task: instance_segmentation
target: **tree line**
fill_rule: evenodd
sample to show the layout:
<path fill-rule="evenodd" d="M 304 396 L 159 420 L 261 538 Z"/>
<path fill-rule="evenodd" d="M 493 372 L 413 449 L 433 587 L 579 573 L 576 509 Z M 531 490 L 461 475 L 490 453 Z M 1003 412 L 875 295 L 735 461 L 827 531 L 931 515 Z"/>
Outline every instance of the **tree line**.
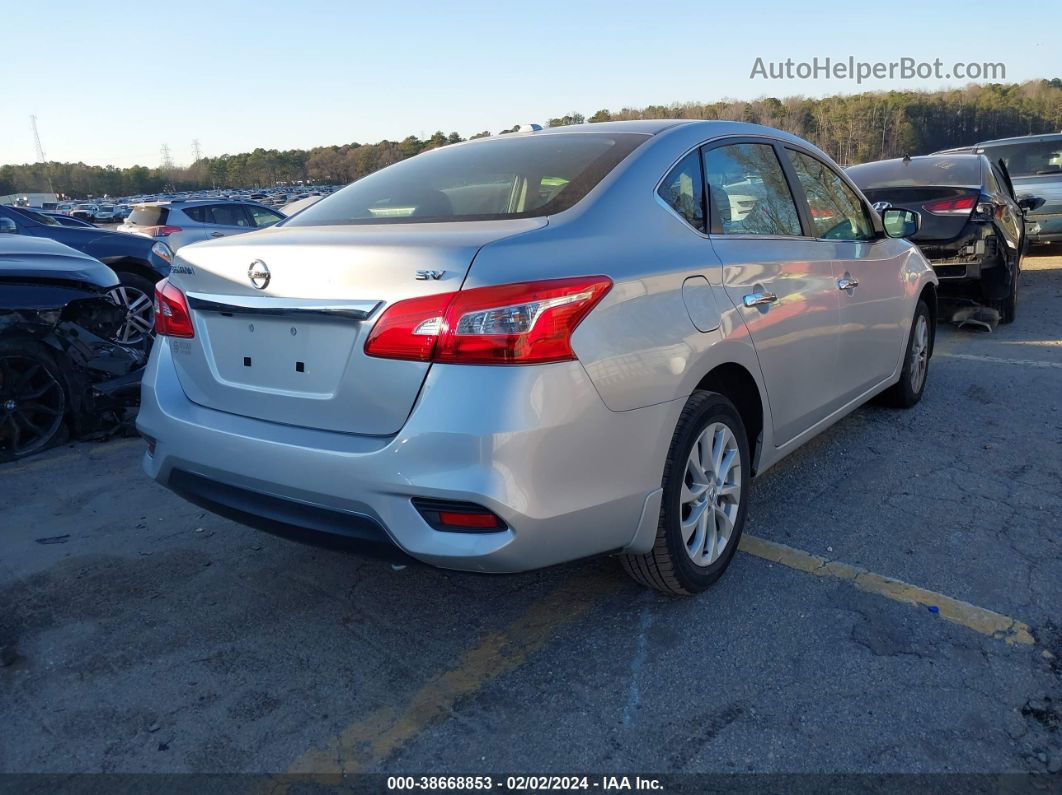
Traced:
<path fill-rule="evenodd" d="M 576 112 L 548 120 L 551 127 L 616 120 L 668 118 L 733 120 L 757 123 L 789 131 L 816 144 L 843 165 L 911 154 L 915 155 L 1000 137 L 1062 131 L 1062 78 L 1013 84 L 988 84 L 936 91 L 889 91 L 811 98 L 799 96 L 781 98 L 767 97 L 749 101 L 725 100 L 713 103 L 685 103 L 597 111 L 588 117 Z M 74 197 L 119 196 L 220 187 L 264 187 L 299 181 L 342 185 L 395 162 L 430 149 L 465 140 L 458 134 L 439 131 L 424 140 L 412 135 L 400 141 L 384 140 L 374 144 L 349 144 L 283 151 L 259 148 L 249 152 L 201 159 L 184 168 L 117 167 L 55 162 L 0 166 L 0 195 L 33 191 L 55 191 Z M 485 130 L 469 137 L 480 138 L 492 135 Z M 514 127 L 495 134 L 512 133 Z"/>

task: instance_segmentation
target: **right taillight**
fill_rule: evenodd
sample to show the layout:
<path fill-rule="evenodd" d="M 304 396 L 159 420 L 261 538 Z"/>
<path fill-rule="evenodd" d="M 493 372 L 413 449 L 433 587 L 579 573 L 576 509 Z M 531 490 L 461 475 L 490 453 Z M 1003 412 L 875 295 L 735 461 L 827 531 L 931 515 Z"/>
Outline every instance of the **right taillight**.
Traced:
<path fill-rule="evenodd" d="M 165 237 L 183 231 L 183 228 L 178 226 L 154 226 L 147 229 L 152 237 Z"/>
<path fill-rule="evenodd" d="M 977 202 L 977 197 L 972 195 L 953 198 L 940 199 L 924 203 L 923 208 L 925 211 L 935 215 L 967 215 L 972 212 Z"/>
<path fill-rule="evenodd" d="M 508 364 L 536 364 L 576 359 L 570 343 L 571 335 L 582 320 L 612 287 L 612 280 L 604 276 L 592 276 L 485 287 L 399 301 L 388 308 L 377 322 L 366 341 L 365 350 L 369 356 L 463 364 L 503 365 Z"/>
<path fill-rule="evenodd" d="M 193 338 L 195 334 L 186 297 L 180 289 L 170 283 L 168 279 L 164 279 L 156 284 L 154 304 L 155 330 L 158 335 L 183 338 Z"/>

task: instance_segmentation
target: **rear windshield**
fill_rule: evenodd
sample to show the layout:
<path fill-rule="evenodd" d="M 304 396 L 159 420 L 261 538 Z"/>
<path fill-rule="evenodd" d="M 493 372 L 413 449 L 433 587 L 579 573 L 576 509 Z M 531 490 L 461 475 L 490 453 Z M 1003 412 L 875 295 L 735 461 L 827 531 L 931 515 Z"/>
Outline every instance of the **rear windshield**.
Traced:
<path fill-rule="evenodd" d="M 648 136 L 639 134 L 549 133 L 509 138 L 503 136 L 471 144 L 446 147 L 405 160 L 367 176 L 302 211 L 284 225 L 305 226 L 343 224 L 374 224 L 485 220 L 545 216 L 568 209 L 581 199 Z"/>
<path fill-rule="evenodd" d="M 154 205 L 146 205 L 144 206 L 139 206 L 133 209 L 127 220 L 128 224 L 147 226 L 156 226 L 165 225 L 168 213 L 168 208 Z"/>
<path fill-rule="evenodd" d="M 984 154 L 994 163 L 1003 158 L 1010 176 L 1019 177 L 1042 175 L 1062 175 L 1062 140 L 991 146 L 983 147 Z"/>
<path fill-rule="evenodd" d="M 917 186 L 978 187 L 982 184 L 980 155 L 956 155 L 952 156 L 932 156 L 874 162 L 850 167 L 845 172 L 863 190 L 892 187 Z"/>

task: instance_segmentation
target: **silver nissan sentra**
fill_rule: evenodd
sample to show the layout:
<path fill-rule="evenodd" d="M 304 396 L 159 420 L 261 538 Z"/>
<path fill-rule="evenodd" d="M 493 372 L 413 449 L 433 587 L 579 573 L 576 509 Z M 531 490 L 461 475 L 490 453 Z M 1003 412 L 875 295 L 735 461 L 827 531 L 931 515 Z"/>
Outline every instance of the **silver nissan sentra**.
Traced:
<path fill-rule="evenodd" d="M 934 334 L 937 279 L 909 237 L 921 222 L 916 212 L 885 207 L 880 216 L 826 154 L 795 136 L 756 125 L 718 121 L 635 121 L 518 132 L 435 149 L 369 175 L 270 229 L 183 247 L 156 293 L 158 336 L 145 377 L 138 427 L 149 442 L 143 466 L 160 483 L 219 514 L 289 537 L 468 571 L 517 572 L 602 553 L 617 554 L 633 578 L 666 592 L 688 594 L 706 589 L 726 569 L 739 543 L 753 477 L 875 395 L 900 408 L 917 404 L 925 387 Z"/>

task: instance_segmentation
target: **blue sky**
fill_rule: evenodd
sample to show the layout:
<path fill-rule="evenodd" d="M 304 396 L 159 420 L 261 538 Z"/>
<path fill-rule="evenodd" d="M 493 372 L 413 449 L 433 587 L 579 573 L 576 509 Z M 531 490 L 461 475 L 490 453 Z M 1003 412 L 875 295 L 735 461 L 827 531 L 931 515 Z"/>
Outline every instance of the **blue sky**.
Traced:
<path fill-rule="evenodd" d="M 193 138 L 209 156 L 259 147 L 286 149 L 456 131 L 466 135 L 565 114 L 659 103 L 800 94 L 814 96 L 898 87 L 927 88 L 970 82 L 961 80 L 792 80 L 750 80 L 754 60 L 777 61 L 822 58 L 892 61 L 907 56 L 923 61 L 1003 61 L 1008 82 L 1062 75 L 1062 50 L 1057 29 L 1041 13 L 1016 13 L 995 3 L 966 0 L 962 5 L 891 3 L 658 0 L 648 3 L 566 0 L 368 3 L 325 0 L 185 0 L 180 2 L 52 0 L 2 4 L 0 36 L 6 79 L 0 81 L 0 163 L 35 160 L 28 115 L 36 113 L 47 158 L 117 165 L 158 165 L 163 142 L 179 165 L 191 161 Z"/>

